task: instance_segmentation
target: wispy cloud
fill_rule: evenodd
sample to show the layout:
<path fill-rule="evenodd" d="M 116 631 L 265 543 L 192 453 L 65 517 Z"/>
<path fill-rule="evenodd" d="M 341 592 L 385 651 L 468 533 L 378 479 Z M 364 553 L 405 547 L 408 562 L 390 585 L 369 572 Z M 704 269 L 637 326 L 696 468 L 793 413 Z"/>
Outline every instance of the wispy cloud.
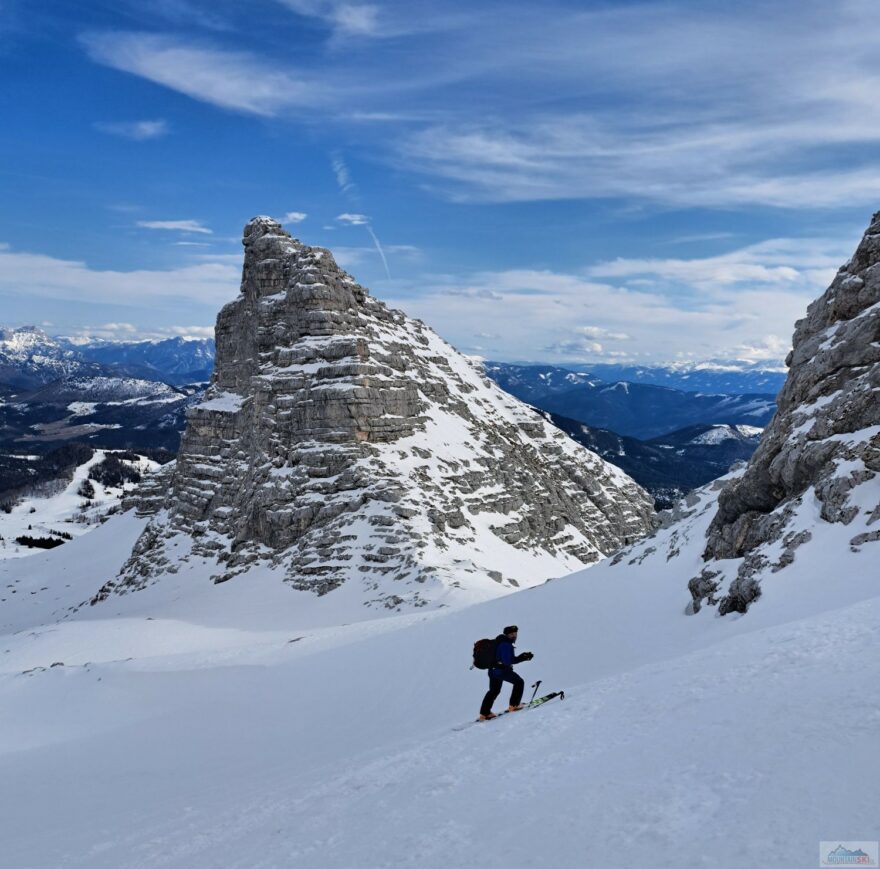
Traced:
<path fill-rule="evenodd" d="M 331 162 L 338 188 L 345 194 L 351 194 L 354 190 L 354 185 L 351 179 L 351 176 L 346 163 L 343 157 L 338 153 L 331 156 Z"/>
<path fill-rule="evenodd" d="M 213 231 L 196 220 L 188 219 L 186 220 L 164 220 L 138 221 L 137 226 L 143 228 L 155 230 L 162 230 L 204 234 L 213 234 Z"/>
<path fill-rule="evenodd" d="M 340 2 L 336 0 L 279 0 L 282 4 L 297 14 L 321 20 L 328 26 L 335 37 L 370 37 L 383 35 L 383 30 L 380 26 L 380 7 L 370 3 Z"/>
<path fill-rule="evenodd" d="M 286 213 L 280 221 L 285 224 L 297 224 L 303 222 L 309 216 L 304 212 L 292 211 Z"/>
<path fill-rule="evenodd" d="M 335 126 L 357 117 L 364 148 L 406 172 L 426 177 L 429 189 L 455 199 L 498 202 L 611 198 L 689 207 L 837 207 L 841 203 L 875 202 L 880 196 L 880 111 L 875 96 L 880 83 L 876 46 L 880 37 L 880 22 L 869 0 L 805 0 L 708 6 L 695 0 L 664 3 L 556 4 L 551 14 L 536 4 L 512 0 L 495 16 L 480 4 L 456 5 L 345 0 L 278 0 L 295 13 L 325 25 L 332 35 L 352 38 L 344 47 L 320 46 L 300 65 L 264 49 L 235 50 L 181 36 L 116 31 L 84 34 L 82 42 L 92 59 L 222 108 L 263 116 L 290 115 L 308 109 Z M 383 51 L 367 50 L 355 36 L 376 37 L 401 35 Z M 353 189 L 345 161 L 334 158 L 334 168 L 341 190 Z M 383 120 L 364 134 L 363 118 Z"/>
<path fill-rule="evenodd" d="M 668 245 L 673 245 L 697 243 L 708 241 L 726 240 L 734 237 L 734 233 L 730 232 L 713 232 L 711 233 L 698 233 L 678 236 L 667 240 L 661 243 Z"/>
<path fill-rule="evenodd" d="M 730 288 L 781 287 L 801 286 L 805 283 L 814 288 L 823 287 L 829 283 L 845 254 L 845 243 L 823 239 L 771 239 L 715 256 L 696 258 L 620 258 L 599 263 L 588 268 L 585 274 L 595 278 L 610 278 L 634 281 L 641 286 L 688 289 L 696 300 L 710 298 L 714 293 L 726 291 Z"/>
<path fill-rule="evenodd" d="M 333 5 L 332 20 L 338 32 L 346 35 L 369 36 L 380 35 L 379 6 L 367 4 L 341 3 Z"/>
<path fill-rule="evenodd" d="M 96 122 L 94 127 L 101 132 L 137 141 L 143 141 L 165 137 L 169 132 L 169 127 L 166 120 L 161 119 L 156 120 L 146 120 L 123 122 Z"/>
<path fill-rule="evenodd" d="M 842 202 L 875 202 L 880 196 L 880 165 L 787 168 L 767 159 L 770 153 L 781 148 L 792 156 L 802 149 L 821 145 L 820 134 L 785 142 L 781 129 L 776 137 L 770 129 L 745 131 L 736 124 L 721 124 L 710 128 L 696 121 L 671 127 L 663 119 L 597 117 L 566 114 L 535 121 L 481 128 L 430 127 L 401 140 L 402 154 L 408 165 L 456 182 L 449 190 L 453 198 L 496 201 L 521 201 L 581 198 L 634 198 L 684 206 L 710 207 L 754 204 L 774 206 L 835 206 Z M 880 122 L 875 132 L 880 143 Z"/>
<path fill-rule="evenodd" d="M 401 167 L 445 180 L 445 185 L 431 184 L 454 199 L 501 202 L 570 199 L 622 198 L 678 206 L 838 207 L 842 202 L 875 202 L 880 194 L 880 160 L 875 147 L 880 141 L 880 110 L 873 98 L 880 75 L 875 51 L 880 25 L 866 0 L 845 0 L 832 6 L 817 1 L 723 7 L 682 1 L 659 4 L 611 4 L 578 13 L 568 8 L 553 16 L 525 7 L 497 22 L 490 62 L 480 67 L 480 54 L 470 50 L 487 34 L 479 26 L 459 39 L 460 70 L 480 95 L 493 94 L 491 115 L 487 118 L 482 101 L 470 99 L 441 122 L 406 131 L 395 139 Z"/>
<path fill-rule="evenodd" d="M 278 68 L 277 64 L 242 51 L 233 51 L 193 44 L 177 37 L 145 33 L 117 32 L 94 32 L 83 35 L 79 38 L 93 61 L 134 74 L 197 99 L 226 109 L 266 116 L 274 115 L 283 109 L 320 104 L 326 97 L 326 88 L 319 82 Z"/>

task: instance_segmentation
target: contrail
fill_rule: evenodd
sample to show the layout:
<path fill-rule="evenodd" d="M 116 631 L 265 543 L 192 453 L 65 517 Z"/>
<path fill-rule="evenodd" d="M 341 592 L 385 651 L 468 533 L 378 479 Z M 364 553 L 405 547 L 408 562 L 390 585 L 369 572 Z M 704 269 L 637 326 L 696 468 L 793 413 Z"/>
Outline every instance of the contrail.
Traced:
<path fill-rule="evenodd" d="M 355 185 L 343 157 L 338 151 L 331 155 L 331 164 L 340 190 L 349 200 L 357 202 L 360 198 L 357 194 Z M 370 218 L 366 217 L 363 224 L 371 237 L 374 245 L 383 263 L 387 278 L 391 281 L 391 275 L 386 256 L 381 244 L 371 225 Z"/>
<path fill-rule="evenodd" d="M 366 223 L 365 226 L 370 235 L 371 236 L 377 251 L 381 257 L 386 273 L 388 279 L 391 280 L 391 276 L 386 257 L 378 238 L 375 233 L 370 223 Z"/>

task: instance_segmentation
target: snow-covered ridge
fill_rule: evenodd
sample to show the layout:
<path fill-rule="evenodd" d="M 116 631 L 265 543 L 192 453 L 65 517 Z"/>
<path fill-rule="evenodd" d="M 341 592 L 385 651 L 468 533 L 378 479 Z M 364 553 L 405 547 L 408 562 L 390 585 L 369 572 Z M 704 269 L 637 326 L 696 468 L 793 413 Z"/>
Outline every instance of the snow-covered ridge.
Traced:
<path fill-rule="evenodd" d="M 722 443 L 727 440 L 738 440 L 759 437 L 764 429 L 758 427 L 739 424 L 737 425 L 715 425 L 710 429 L 692 439 L 689 443 L 705 445 Z"/>

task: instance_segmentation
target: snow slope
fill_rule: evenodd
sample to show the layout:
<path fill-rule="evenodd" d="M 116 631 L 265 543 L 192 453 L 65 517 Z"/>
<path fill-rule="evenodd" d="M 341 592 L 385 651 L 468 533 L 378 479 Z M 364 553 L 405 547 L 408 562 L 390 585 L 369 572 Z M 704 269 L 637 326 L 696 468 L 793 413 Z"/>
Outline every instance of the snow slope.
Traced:
<path fill-rule="evenodd" d="M 703 535 L 715 508 L 715 493 L 706 490 L 682 521 L 628 550 L 623 557 L 539 587 L 470 607 L 372 619 L 340 590 L 323 598 L 288 589 L 264 567 L 216 587 L 194 562 L 158 585 L 75 611 L 125 555 L 144 523 L 131 513 L 116 517 L 88 536 L 34 558 L 0 563 L 0 589 L 15 584 L 0 607 L 0 833 L 9 865 L 17 867 L 139 867 L 391 867 L 508 866 L 708 866 L 733 869 L 765 863 L 792 868 L 813 865 L 819 839 L 877 839 L 880 826 L 874 787 L 879 773 L 880 601 L 869 548 L 851 552 L 845 527 L 816 522 L 813 539 L 796 551 L 795 565 L 765 580 L 761 600 L 744 616 L 716 617 L 713 607 L 685 617 L 687 578 L 699 571 Z M 470 644 L 512 622 L 521 625 L 520 646 L 537 654 L 521 674 L 567 692 L 566 701 L 456 732 L 450 728 L 476 715 L 486 676 L 468 669 Z"/>
<path fill-rule="evenodd" d="M 44 496 L 34 495 L 19 499 L 8 513 L 0 512 L 0 559 L 21 557 L 33 555 L 41 550 L 19 545 L 15 539 L 21 536 L 60 538 L 58 532 L 77 537 L 91 530 L 119 505 L 124 493 L 132 491 L 133 485 L 105 486 L 93 481 L 94 497 L 87 501 L 79 493 L 79 489 L 94 468 L 106 459 L 108 451 L 96 450 L 92 458 L 75 469 L 72 480 L 64 485 L 59 491 Z M 157 469 L 160 464 L 140 455 L 136 461 L 128 461 L 124 464 L 144 475 Z"/>

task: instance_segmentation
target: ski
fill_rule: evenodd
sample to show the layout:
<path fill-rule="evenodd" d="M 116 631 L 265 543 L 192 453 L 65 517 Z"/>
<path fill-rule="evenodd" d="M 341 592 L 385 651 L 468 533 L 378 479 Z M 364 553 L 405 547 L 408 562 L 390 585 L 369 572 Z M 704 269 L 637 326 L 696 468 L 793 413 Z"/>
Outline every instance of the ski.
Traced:
<path fill-rule="evenodd" d="M 544 704 L 549 701 L 558 697 L 560 700 L 564 699 L 565 691 L 557 691 L 534 699 L 524 705 L 523 709 L 517 711 L 526 711 Z M 477 724 L 490 722 L 483 722 L 478 719 L 452 728 L 455 731 L 460 731 Z M 511 713 L 508 709 L 496 714 L 495 718 L 488 721 L 491 721 Z"/>

